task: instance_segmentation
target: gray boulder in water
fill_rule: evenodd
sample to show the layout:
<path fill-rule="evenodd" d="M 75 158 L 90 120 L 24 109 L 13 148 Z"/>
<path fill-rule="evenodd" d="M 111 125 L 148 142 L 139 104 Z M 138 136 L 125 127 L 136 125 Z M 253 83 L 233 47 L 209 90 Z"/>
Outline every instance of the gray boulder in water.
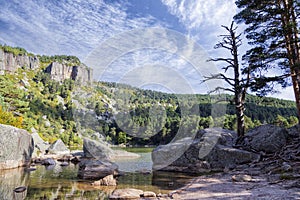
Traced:
<path fill-rule="evenodd" d="M 195 138 L 183 138 L 165 145 L 158 146 L 152 153 L 153 167 L 154 170 L 172 171 L 177 171 L 189 173 L 200 173 L 214 171 L 220 171 L 226 168 L 233 168 L 240 164 L 248 163 L 254 160 L 258 159 L 258 155 L 247 151 L 234 148 L 233 146 L 237 137 L 235 132 L 218 128 L 210 128 L 208 129 L 201 130 L 196 134 Z"/>
<path fill-rule="evenodd" d="M 21 166 L 28 165 L 30 162 L 32 153 L 34 148 L 34 144 L 31 136 L 27 131 L 12 126 L 0 124 L 0 169 L 5 169 L 16 168 Z"/>
<path fill-rule="evenodd" d="M 114 153 L 112 149 L 108 146 L 108 144 L 102 141 L 96 141 L 91 139 L 85 138 L 84 137 L 83 146 L 84 157 L 89 158 L 97 159 L 102 160 L 108 160 L 113 157 Z"/>
<path fill-rule="evenodd" d="M 89 160 L 82 160 L 79 165 L 78 176 L 79 178 L 87 180 L 98 180 L 103 178 L 109 175 L 117 175 L 118 173 L 118 166 L 115 164 L 109 161 Z"/>

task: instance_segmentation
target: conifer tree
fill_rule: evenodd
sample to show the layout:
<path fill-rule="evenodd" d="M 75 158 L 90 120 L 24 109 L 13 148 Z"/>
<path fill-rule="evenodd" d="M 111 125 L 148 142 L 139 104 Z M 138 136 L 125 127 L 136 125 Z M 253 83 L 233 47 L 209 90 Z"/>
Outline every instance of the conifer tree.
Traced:
<path fill-rule="evenodd" d="M 288 78 L 291 77 L 298 112 L 298 116 L 300 116 L 300 49 L 299 33 L 300 9 L 300 4 L 299 0 L 263 0 L 259 1 L 253 0 L 237 0 L 236 4 L 241 11 L 233 18 L 239 23 L 245 23 L 247 27 L 245 31 L 249 44 L 253 46 L 245 55 L 243 58 L 249 63 L 251 73 L 257 77 L 255 79 L 257 84 L 252 86 L 252 90 L 257 91 L 263 95 L 273 90 L 274 83 L 278 83 L 285 87 L 288 85 Z M 276 69 L 278 74 L 270 76 L 266 75 L 269 70 Z"/>

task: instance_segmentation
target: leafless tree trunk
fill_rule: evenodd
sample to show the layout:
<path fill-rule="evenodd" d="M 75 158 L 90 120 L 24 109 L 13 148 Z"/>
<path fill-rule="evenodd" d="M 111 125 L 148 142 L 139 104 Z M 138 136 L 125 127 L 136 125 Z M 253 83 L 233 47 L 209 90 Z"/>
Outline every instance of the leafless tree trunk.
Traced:
<path fill-rule="evenodd" d="M 210 59 L 210 61 L 221 62 L 228 64 L 227 66 L 223 67 L 225 74 L 230 68 L 234 72 L 233 76 L 228 76 L 222 73 L 218 74 L 213 74 L 209 77 L 205 77 L 205 81 L 212 79 L 223 79 L 226 83 L 230 85 L 230 88 L 225 88 L 219 87 L 214 90 L 222 90 L 229 91 L 234 93 L 234 99 L 236 110 L 237 125 L 237 129 L 238 137 L 241 138 L 245 135 L 245 123 L 244 119 L 245 101 L 246 93 L 249 86 L 250 80 L 250 72 L 246 68 L 246 76 L 242 76 L 240 67 L 239 62 L 238 53 L 238 49 L 241 44 L 241 34 L 237 35 L 236 32 L 237 27 L 234 27 L 233 21 L 230 27 L 222 26 L 229 33 L 225 35 L 221 35 L 222 39 L 214 48 L 223 48 L 230 51 L 231 57 L 229 58 L 218 58 Z"/>

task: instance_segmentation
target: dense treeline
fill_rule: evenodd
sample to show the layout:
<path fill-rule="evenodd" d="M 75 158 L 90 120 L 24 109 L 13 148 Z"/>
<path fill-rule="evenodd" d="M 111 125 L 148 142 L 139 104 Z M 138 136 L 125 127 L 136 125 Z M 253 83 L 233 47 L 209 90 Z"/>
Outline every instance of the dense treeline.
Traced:
<path fill-rule="evenodd" d="M 4 52 L 8 53 L 12 53 L 14 56 L 23 55 L 34 55 L 32 54 L 27 52 L 24 48 L 18 47 L 13 47 L 6 45 L 1 45 L 0 43 L 0 50 L 1 48 Z"/>
<path fill-rule="evenodd" d="M 55 62 L 63 63 L 67 64 L 71 66 L 72 65 L 77 65 L 77 66 L 81 64 L 81 63 L 78 57 L 74 56 L 66 55 L 59 55 L 49 56 L 44 55 L 40 56 L 37 57 L 39 57 L 39 61 L 43 63 L 48 63 L 56 61 Z"/>
<path fill-rule="evenodd" d="M 124 116 L 122 124 L 114 122 L 108 125 L 107 124 L 100 130 L 110 141 L 135 144 L 156 144 L 169 142 L 178 132 L 179 127 L 184 126 L 184 129 L 190 130 L 190 137 L 198 129 L 219 126 L 232 130 L 236 130 L 236 126 L 235 107 L 232 101 L 233 95 L 225 95 L 223 103 L 227 107 L 226 116 L 221 116 L 211 117 L 212 104 L 210 95 L 203 95 L 199 94 L 195 95 L 197 102 L 185 101 L 179 103 L 178 97 L 182 100 L 184 95 L 170 94 L 148 90 L 142 90 L 124 84 L 108 83 L 100 83 L 97 90 L 116 100 L 115 107 L 126 112 L 127 110 L 131 115 Z M 246 130 L 262 124 L 268 123 L 275 124 L 279 126 L 289 127 L 294 125 L 298 122 L 296 109 L 293 101 L 280 100 L 275 98 L 260 97 L 251 95 L 247 95 L 246 102 Z M 161 110 L 166 113 L 163 123 L 157 118 L 154 121 L 149 114 L 150 108 L 159 105 Z M 181 110 L 195 109 L 195 105 L 199 106 L 199 114 L 186 117 L 181 115 Z M 130 130 L 125 133 L 120 127 Z M 142 137 L 137 137 L 139 130 Z M 185 128 L 193 125 L 191 129 Z M 124 99 L 128 101 L 123 102 Z"/>

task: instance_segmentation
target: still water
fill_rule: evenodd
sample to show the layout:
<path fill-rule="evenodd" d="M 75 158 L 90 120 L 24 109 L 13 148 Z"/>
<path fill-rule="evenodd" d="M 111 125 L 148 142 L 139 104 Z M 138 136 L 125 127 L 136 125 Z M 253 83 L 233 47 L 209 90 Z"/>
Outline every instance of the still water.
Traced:
<path fill-rule="evenodd" d="M 0 200 L 23 199 L 31 200 L 36 199 L 54 200 L 59 199 L 107 199 L 108 195 L 112 193 L 117 188 L 132 188 L 141 189 L 145 191 L 153 191 L 157 193 L 168 193 L 173 190 L 181 187 L 194 177 L 185 174 L 165 172 L 154 172 L 150 173 L 152 166 L 150 150 L 144 149 L 132 149 L 132 151 L 141 155 L 141 157 L 137 159 L 122 159 L 114 161 L 118 164 L 121 171 L 125 172 L 124 176 L 118 177 L 118 186 L 109 187 L 107 186 L 92 186 L 90 181 L 82 181 L 77 178 L 77 174 L 78 166 L 71 164 L 68 166 L 60 166 L 59 162 L 54 166 L 47 167 L 37 165 L 35 171 L 29 171 L 23 168 L 11 170 L 0 171 Z M 25 192 L 17 194 L 12 191 L 19 186 L 25 186 L 28 188 Z"/>

